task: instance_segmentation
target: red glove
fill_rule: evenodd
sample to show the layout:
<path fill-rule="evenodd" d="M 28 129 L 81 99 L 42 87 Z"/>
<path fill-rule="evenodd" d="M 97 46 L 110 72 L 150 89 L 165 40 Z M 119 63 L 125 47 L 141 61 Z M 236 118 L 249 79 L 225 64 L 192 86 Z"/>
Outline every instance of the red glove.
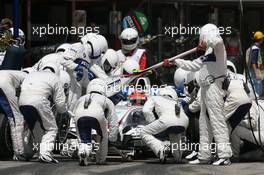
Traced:
<path fill-rule="evenodd" d="M 206 51 L 206 45 L 203 41 L 199 43 L 197 47 L 197 50 L 200 51 Z"/>
<path fill-rule="evenodd" d="M 163 65 L 164 67 L 168 67 L 172 66 L 172 65 L 169 60 L 170 59 L 164 59 L 163 61 Z"/>
<path fill-rule="evenodd" d="M 257 74 L 256 73 L 255 79 L 257 80 L 261 80 L 260 76 Z"/>

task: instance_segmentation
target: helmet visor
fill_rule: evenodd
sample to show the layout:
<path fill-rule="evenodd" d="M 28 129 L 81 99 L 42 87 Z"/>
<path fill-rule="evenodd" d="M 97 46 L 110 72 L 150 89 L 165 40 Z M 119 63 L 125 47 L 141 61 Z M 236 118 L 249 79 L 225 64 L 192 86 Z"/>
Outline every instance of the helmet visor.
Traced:
<path fill-rule="evenodd" d="M 136 43 L 138 38 L 132 38 L 134 39 L 126 40 L 128 39 L 123 39 L 121 40 L 122 44 L 129 45 L 135 44 Z"/>
<path fill-rule="evenodd" d="M 107 74 L 111 72 L 112 68 L 112 67 L 108 61 L 109 60 L 106 60 L 103 65 L 104 70 Z"/>

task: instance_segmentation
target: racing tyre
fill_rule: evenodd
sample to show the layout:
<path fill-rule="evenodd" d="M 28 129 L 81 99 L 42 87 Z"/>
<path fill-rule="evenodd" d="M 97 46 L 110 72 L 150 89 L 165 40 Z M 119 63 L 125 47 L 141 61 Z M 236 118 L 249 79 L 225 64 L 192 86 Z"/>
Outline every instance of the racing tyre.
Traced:
<path fill-rule="evenodd" d="M 11 137 L 9 124 L 6 118 L 3 114 L 0 113 L 0 159 L 9 159 L 13 157 L 13 153 L 12 142 Z"/>

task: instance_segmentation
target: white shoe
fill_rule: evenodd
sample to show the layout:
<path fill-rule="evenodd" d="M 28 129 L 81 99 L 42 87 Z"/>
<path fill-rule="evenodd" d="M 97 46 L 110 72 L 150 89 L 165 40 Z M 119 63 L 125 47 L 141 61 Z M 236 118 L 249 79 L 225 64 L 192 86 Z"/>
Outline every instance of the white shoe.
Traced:
<path fill-rule="evenodd" d="M 186 156 L 185 159 L 190 160 L 195 160 L 193 159 L 197 158 L 198 152 L 194 151 L 192 151 L 192 153 Z"/>
<path fill-rule="evenodd" d="M 39 159 L 41 162 L 48 163 L 57 163 L 55 164 L 59 163 L 59 161 L 52 157 L 51 154 L 40 154 Z"/>
<path fill-rule="evenodd" d="M 169 155 L 170 151 L 168 148 L 169 147 L 164 147 L 164 149 L 159 151 L 158 155 L 160 163 L 164 164 L 165 162 L 166 164 L 167 156 Z"/>
<path fill-rule="evenodd" d="M 210 164 L 211 162 L 211 160 L 204 160 L 196 159 L 194 160 L 188 162 L 188 163 L 193 165 L 204 164 Z"/>
<path fill-rule="evenodd" d="M 80 143 L 78 152 L 79 160 L 79 165 L 82 166 L 87 166 L 90 159 L 90 154 L 92 150 L 91 151 L 91 146 L 88 145 L 84 143 Z"/>
<path fill-rule="evenodd" d="M 231 162 L 229 158 L 225 159 L 221 158 L 222 159 L 219 159 L 211 164 L 214 164 L 212 165 L 219 166 L 226 166 L 231 165 Z"/>
<path fill-rule="evenodd" d="M 86 154 L 79 154 L 79 165 L 82 166 L 88 166 L 88 158 Z"/>
<path fill-rule="evenodd" d="M 29 161 L 30 159 L 26 154 L 22 153 L 23 154 L 14 154 L 13 156 L 13 160 L 18 161 Z"/>

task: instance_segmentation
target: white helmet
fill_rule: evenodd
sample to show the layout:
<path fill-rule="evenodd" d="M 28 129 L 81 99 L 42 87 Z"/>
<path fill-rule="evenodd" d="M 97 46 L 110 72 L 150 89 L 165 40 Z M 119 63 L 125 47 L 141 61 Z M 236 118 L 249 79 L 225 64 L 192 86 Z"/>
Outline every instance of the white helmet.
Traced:
<path fill-rule="evenodd" d="M 99 40 L 97 41 L 100 43 L 101 51 L 102 54 L 105 54 L 108 48 L 108 43 L 106 39 L 103 35 L 99 35 L 99 33 L 97 36 Z"/>
<path fill-rule="evenodd" d="M 105 96 L 106 95 L 106 91 L 107 85 L 105 81 L 99 78 L 95 78 L 97 79 L 94 79 L 90 82 L 89 82 L 86 93 L 89 94 L 95 92 Z"/>
<path fill-rule="evenodd" d="M 37 71 L 31 67 L 28 67 L 23 69 L 20 71 L 27 73 L 28 74 L 34 71 Z"/>
<path fill-rule="evenodd" d="M 179 68 L 175 71 L 174 76 L 174 82 L 177 87 L 182 85 L 187 84 L 193 80 L 195 79 L 195 72 L 187 71 L 186 71 L 181 68 Z"/>
<path fill-rule="evenodd" d="M 116 51 L 112 49 L 108 49 L 102 57 L 101 62 L 101 64 L 103 69 L 107 74 L 111 72 L 110 71 L 118 66 L 118 60 L 119 62 L 118 56 Z"/>
<path fill-rule="evenodd" d="M 122 48 L 123 50 L 128 51 L 134 50 L 138 45 L 139 41 L 139 38 L 138 33 L 135 29 L 131 28 L 126 28 L 128 29 L 124 29 L 121 34 L 120 37 Z"/>
<path fill-rule="evenodd" d="M 87 41 L 88 41 L 92 38 L 98 34 L 96 33 L 87 33 L 87 34 L 83 36 L 80 40 L 81 40 L 81 43 L 87 43 Z"/>
<path fill-rule="evenodd" d="M 228 69 L 234 73 L 237 73 L 237 70 L 235 66 L 231 61 L 227 60 L 227 69 Z"/>
<path fill-rule="evenodd" d="M 210 47 L 214 48 L 215 44 L 221 40 L 222 40 L 220 36 L 219 30 L 218 29 L 216 25 L 212 24 L 209 23 L 209 24 L 204 25 L 200 30 L 200 37 L 199 39 L 201 44 L 203 42 L 206 46 L 206 48 Z"/>
<path fill-rule="evenodd" d="M 89 33 L 87 34 L 81 38 L 81 42 L 86 49 L 86 50 L 90 50 L 90 52 L 88 56 L 91 58 L 89 59 L 94 59 L 94 60 L 99 58 L 101 56 L 102 48 L 101 43 L 103 42 L 98 42 L 100 39 L 100 37 L 102 41 L 102 37 L 97 35 L 98 34 L 93 33 Z"/>
<path fill-rule="evenodd" d="M 57 53 L 62 52 L 64 52 L 71 47 L 71 44 L 67 43 L 63 43 L 65 44 L 60 44 L 62 45 L 58 46 L 55 52 Z"/>
<path fill-rule="evenodd" d="M 46 62 L 48 63 L 44 63 L 42 66 L 41 71 L 45 71 L 48 70 L 54 73 L 55 73 L 55 75 L 59 76 L 60 74 L 59 64 L 58 66 L 57 64 L 50 62 Z"/>
<path fill-rule="evenodd" d="M 69 60 L 73 60 L 73 61 L 77 59 L 79 55 L 79 53 L 77 49 L 73 47 L 73 45 L 70 46 L 72 47 L 70 47 L 63 52 L 62 55 L 65 59 Z"/>
<path fill-rule="evenodd" d="M 123 74 L 133 74 L 135 70 L 139 70 L 140 67 L 137 61 L 129 57 L 128 56 L 125 62 L 124 62 L 122 66 L 122 70 Z"/>
<path fill-rule="evenodd" d="M 159 94 L 161 96 L 168 96 L 175 100 L 178 100 L 178 97 L 176 92 L 172 86 L 167 86 L 165 87 L 160 89 Z"/>
<path fill-rule="evenodd" d="M 60 70 L 60 72 L 59 79 L 62 84 L 63 88 L 64 88 L 65 92 L 69 90 L 67 89 L 69 89 L 71 84 L 71 80 L 70 76 L 66 71 L 62 70 Z"/>

